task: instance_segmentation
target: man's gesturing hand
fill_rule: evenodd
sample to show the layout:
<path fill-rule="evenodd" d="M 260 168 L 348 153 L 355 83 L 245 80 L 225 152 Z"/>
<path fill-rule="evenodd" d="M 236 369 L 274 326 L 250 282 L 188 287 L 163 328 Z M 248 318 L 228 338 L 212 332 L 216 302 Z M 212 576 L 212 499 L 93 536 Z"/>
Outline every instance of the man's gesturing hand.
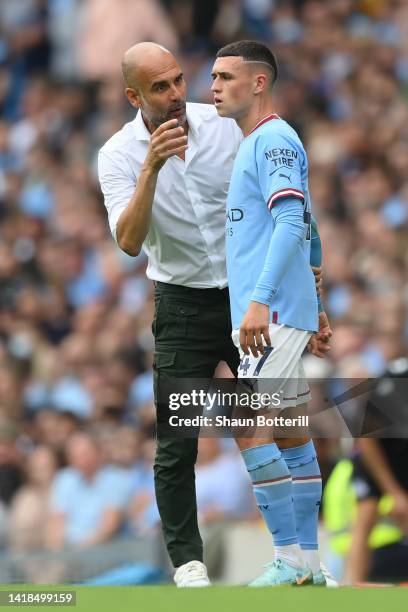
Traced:
<path fill-rule="evenodd" d="M 178 127 L 178 119 L 172 119 L 162 124 L 152 133 L 145 163 L 156 171 L 160 170 L 170 156 L 182 154 L 187 148 L 187 136 L 182 126 Z"/>
<path fill-rule="evenodd" d="M 262 334 L 267 346 L 271 346 L 271 342 L 269 332 L 269 306 L 256 302 L 251 302 L 240 326 L 240 345 L 245 354 L 249 355 L 249 348 L 255 357 L 258 357 L 258 350 L 262 355 L 264 352 L 264 345 L 262 339 Z"/>

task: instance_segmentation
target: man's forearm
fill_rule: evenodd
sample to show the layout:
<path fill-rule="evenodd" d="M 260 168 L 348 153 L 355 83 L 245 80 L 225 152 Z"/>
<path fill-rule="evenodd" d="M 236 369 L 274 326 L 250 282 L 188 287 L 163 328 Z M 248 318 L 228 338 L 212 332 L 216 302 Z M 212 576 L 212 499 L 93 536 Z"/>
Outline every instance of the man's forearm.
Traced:
<path fill-rule="evenodd" d="M 322 251 L 320 235 L 319 234 L 316 220 L 312 216 L 311 225 L 311 238 L 310 261 L 310 265 L 313 267 L 321 267 L 322 263 Z M 323 311 L 323 307 L 321 301 L 321 297 L 318 288 L 316 290 L 317 295 L 318 307 L 319 313 Z"/>
<path fill-rule="evenodd" d="M 116 229 L 116 239 L 121 249 L 130 255 L 135 256 L 139 253 L 150 227 L 151 214 L 154 196 L 159 172 L 168 158 L 177 155 L 184 155 L 187 146 L 187 136 L 183 127 L 179 126 L 177 119 L 172 119 L 160 125 L 152 134 L 147 154 L 137 184 L 136 189 L 128 205 L 119 218 Z"/>
<path fill-rule="evenodd" d="M 314 267 L 320 267 L 322 264 L 322 252 L 320 235 L 319 234 L 316 220 L 312 216 L 311 227 L 311 240 L 310 261 L 310 265 Z"/>
<path fill-rule="evenodd" d="M 128 254 L 132 256 L 138 255 L 141 249 L 144 240 L 149 230 L 153 200 L 154 198 L 158 175 L 158 171 L 144 166 L 140 174 L 135 191 L 128 205 L 119 218 L 116 230 L 116 236 L 119 247 Z"/>
<path fill-rule="evenodd" d="M 259 278 L 250 300 L 254 301 L 267 305 L 271 302 L 273 296 L 277 291 L 288 268 L 303 238 L 304 229 L 302 208 L 299 200 L 286 198 L 284 202 L 280 202 L 276 207 L 279 211 L 276 221 L 275 229 L 272 235 L 265 261 L 263 270 Z"/>

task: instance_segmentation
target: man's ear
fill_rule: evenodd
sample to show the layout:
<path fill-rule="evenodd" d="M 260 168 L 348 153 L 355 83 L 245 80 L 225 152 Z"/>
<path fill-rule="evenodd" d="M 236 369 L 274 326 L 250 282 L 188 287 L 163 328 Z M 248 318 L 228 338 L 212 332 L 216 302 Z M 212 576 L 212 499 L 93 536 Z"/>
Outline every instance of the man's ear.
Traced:
<path fill-rule="evenodd" d="M 135 89 L 129 87 L 125 89 L 125 94 L 127 98 L 131 105 L 135 108 L 140 108 L 141 104 L 141 101 L 139 91 Z"/>
<path fill-rule="evenodd" d="M 258 74 L 255 79 L 255 83 L 254 94 L 258 95 L 266 90 L 266 89 L 268 85 L 268 79 L 266 75 L 262 74 Z"/>

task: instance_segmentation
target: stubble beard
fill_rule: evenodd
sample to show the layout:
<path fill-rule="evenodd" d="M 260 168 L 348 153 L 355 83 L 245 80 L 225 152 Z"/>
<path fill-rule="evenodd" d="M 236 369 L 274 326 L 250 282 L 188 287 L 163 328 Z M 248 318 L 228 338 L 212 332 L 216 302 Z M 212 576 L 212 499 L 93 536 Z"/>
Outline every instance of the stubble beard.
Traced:
<path fill-rule="evenodd" d="M 176 106 L 178 107 L 168 109 L 166 112 L 161 115 L 157 115 L 153 117 L 147 117 L 148 121 L 157 129 L 162 124 L 173 119 L 177 119 L 179 126 L 183 126 L 187 120 L 186 111 L 186 102 L 183 102 L 184 111 L 183 114 L 178 117 L 172 117 L 171 114 L 172 111 L 178 109 L 181 105 Z"/>

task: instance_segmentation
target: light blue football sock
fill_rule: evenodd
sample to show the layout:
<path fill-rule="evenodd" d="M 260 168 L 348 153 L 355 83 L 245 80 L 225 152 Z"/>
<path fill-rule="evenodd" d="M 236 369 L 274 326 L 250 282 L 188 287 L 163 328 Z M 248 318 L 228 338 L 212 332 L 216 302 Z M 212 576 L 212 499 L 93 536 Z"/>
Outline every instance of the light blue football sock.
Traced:
<path fill-rule="evenodd" d="M 322 493 L 321 472 L 317 461 L 315 448 L 312 439 L 308 442 L 300 446 L 281 450 L 282 455 L 290 471 L 292 477 L 294 506 L 299 543 L 302 550 L 318 550 L 318 517 Z"/>
<path fill-rule="evenodd" d="M 298 543 L 294 510 L 291 475 L 278 447 L 275 443 L 249 448 L 241 452 L 253 484 L 255 498 L 268 528 L 272 535 L 275 546 L 284 546 Z"/>

